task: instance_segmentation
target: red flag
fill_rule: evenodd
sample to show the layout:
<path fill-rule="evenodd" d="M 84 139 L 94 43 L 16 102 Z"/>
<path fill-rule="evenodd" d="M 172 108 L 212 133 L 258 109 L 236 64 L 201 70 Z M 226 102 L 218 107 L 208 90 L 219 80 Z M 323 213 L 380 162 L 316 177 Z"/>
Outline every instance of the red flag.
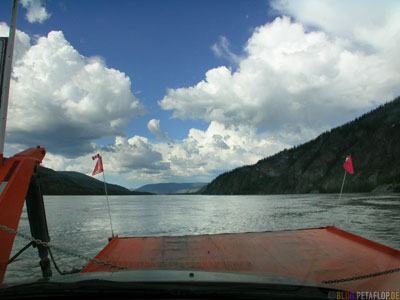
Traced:
<path fill-rule="evenodd" d="M 354 172 L 351 156 L 347 156 L 346 159 L 346 160 L 343 166 L 346 171 L 351 174 L 354 174 Z"/>
<path fill-rule="evenodd" d="M 93 176 L 100 173 L 104 171 L 103 168 L 102 159 L 100 155 L 98 154 L 92 157 L 93 161 L 94 160 L 98 159 L 96 165 L 92 174 L 92 176 Z"/>

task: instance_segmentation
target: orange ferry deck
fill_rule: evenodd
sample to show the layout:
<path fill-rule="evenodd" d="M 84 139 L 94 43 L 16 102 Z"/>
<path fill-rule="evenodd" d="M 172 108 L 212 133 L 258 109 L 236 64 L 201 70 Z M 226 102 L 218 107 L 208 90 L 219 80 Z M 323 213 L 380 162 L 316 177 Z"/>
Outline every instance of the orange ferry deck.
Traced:
<path fill-rule="evenodd" d="M 338 283 L 329 283 L 324 286 L 351 291 L 389 291 L 398 292 L 400 285 L 400 251 L 382 245 L 331 226 L 319 228 L 279 231 L 248 233 L 238 233 L 203 235 L 150 237 L 115 237 L 95 258 L 102 261 L 125 267 L 130 270 L 190 270 L 259 274 L 267 273 L 290 277 L 319 283 L 332 280 L 349 278 L 393 270 L 391 273 Z M 90 262 L 81 272 L 116 271 L 115 269 L 103 266 Z"/>

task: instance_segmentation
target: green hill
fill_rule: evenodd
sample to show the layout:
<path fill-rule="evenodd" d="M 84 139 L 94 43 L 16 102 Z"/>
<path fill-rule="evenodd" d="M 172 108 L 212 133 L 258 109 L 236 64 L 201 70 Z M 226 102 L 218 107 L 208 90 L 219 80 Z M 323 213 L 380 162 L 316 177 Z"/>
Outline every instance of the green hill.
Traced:
<path fill-rule="evenodd" d="M 324 192 L 339 192 L 344 174 L 343 164 L 347 155 L 351 154 L 355 171 L 354 175 L 347 176 L 344 192 L 369 192 L 373 191 L 400 192 L 400 97 L 344 125 L 322 134 L 313 140 L 299 146 L 278 153 L 270 157 L 261 160 L 251 166 L 244 166 L 223 174 L 216 178 L 201 191 L 204 194 L 274 194 Z"/>
<path fill-rule="evenodd" d="M 38 172 L 40 179 L 43 194 L 46 195 L 104 195 L 104 183 L 94 178 L 78 172 L 62 171 L 56 171 L 40 166 Z M 151 193 L 139 192 L 135 192 L 121 186 L 107 183 L 107 190 L 109 195 L 145 195 Z"/>
<path fill-rule="evenodd" d="M 197 192 L 206 185 L 208 184 L 206 183 L 161 183 L 157 184 L 148 184 L 141 187 L 135 190 L 136 191 L 145 192 L 149 192 L 159 194 L 182 194 L 195 193 Z"/>

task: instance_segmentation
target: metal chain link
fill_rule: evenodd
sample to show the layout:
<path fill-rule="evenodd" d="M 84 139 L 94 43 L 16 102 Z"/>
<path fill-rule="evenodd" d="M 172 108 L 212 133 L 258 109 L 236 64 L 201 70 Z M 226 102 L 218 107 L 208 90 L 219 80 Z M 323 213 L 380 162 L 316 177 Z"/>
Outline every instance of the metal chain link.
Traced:
<path fill-rule="evenodd" d="M 395 268 L 397 269 L 393 269 L 385 271 L 373 273 L 365 275 L 356 276 L 342 279 L 330 280 L 326 281 L 322 281 L 322 283 L 326 284 L 339 283 L 351 281 L 360 280 L 375 277 L 389 274 L 397 272 L 400 272 L 400 268 Z"/>
<path fill-rule="evenodd" d="M 91 258 L 87 256 L 82 255 L 70 250 L 62 248 L 58 246 L 51 244 L 48 242 L 44 242 L 14 230 L 0 224 L 0 229 L 1 229 L 9 233 L 23 238 L 27 240 L 43 246 L 46 247 L 54 249 L 66 254 L 85 260 L 89 261 L 102 266 L 118 269 L 122 270 L 127 269 L 126 267 L 122 267 L 114 264 L 105 262 L 100 260 Z"/>

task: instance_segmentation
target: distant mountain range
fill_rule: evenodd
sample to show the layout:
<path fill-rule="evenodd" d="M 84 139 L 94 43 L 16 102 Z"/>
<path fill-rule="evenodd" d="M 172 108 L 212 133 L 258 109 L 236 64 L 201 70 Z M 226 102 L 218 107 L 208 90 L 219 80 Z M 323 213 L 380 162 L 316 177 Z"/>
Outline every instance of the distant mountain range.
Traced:
<path fill-rule="evenodd" d="M 347 155 L 351 154 L 356 174 L 347 176 L 344 192 L 400 192 L 400 97 L 358 118 L 353 121 L 324 133 L 303 145 L 284 150 L 270 157 L 263 159 L 251 166 L 244 166 L 223 174 L 216 178 L 201 191 L 204 194 L 284 194 L 322 192 L 339 192 L 344 174 L 343 164 Z"/>
<path fill-rule="evenodd" d="M 100 181 L 94 178 L 81 173 L 68 171 L 55 171 L 51 169 L 40 166 L 38 172 L 40 179 L 43 195 L 103 195 L 105 194 L 103 181 Z M 148 195 L 152 193 L 130 191 L 129 189 L 118 185 L 107 183 L 107 190 L 109 195 Z"/>
<path fill-rule="evenodd" d="M 149 184 L 145 185 L 139 188 L 134 190 L 134 191 L 141 192 L 147 192 L 159 194 L 182 194 L 195 193 L 197 192 L 206 185 L 208 184 L 199 182 L 201 183 L 196 182 L 198 183 L 169 183 Z"/>

